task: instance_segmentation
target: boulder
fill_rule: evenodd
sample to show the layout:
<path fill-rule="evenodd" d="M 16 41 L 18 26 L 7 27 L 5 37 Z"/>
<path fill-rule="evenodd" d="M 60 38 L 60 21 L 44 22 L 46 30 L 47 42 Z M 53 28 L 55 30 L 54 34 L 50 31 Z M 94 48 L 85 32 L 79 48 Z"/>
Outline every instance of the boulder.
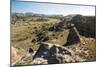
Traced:
<path fill-rule="evenodd" d="M 37 51 L 35 55 L 33 57 L 33 64 L 56 64 L 63 63 L 76 62 L 81 60 L 85 61 L 85 60 L 77 55 L 77 57 L 75 53 L 75 52 L 69 49 L 59 45 L 60 44 L 54 44 L 43 42 L 40 44 L 40 47 Z"/>
<path fill-rule="evenodd" d="M 22 59 L 23 55 L 24 57 L 26 53 L 25 50 L 21 49 L 18 49 L 12 46 L 11 50 L 12 50 L 11 56 L 12 60 L 11 59 L 12 66 L 13 66 Z"/>

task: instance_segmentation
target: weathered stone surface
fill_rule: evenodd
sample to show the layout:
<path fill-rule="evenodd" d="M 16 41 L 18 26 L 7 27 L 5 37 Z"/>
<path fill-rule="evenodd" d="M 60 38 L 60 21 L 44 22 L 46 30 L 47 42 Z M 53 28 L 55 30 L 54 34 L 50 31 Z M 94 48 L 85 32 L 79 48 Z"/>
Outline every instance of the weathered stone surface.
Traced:
<path fill-rule="evenodd" d="M 95 16 L 87 16 L 78 15 L 74 16 L 70 22 L 74 24 L 75 24 L 75 26 L 78 30 L 80 34 L 88 37 L 94 37 L 95 38 L 96 33 L 95 35 L 96 27 L 96 21 L 94 20 L 96 20 Z"/>
<path fill-rule="evenodd" d="M 78 55 L 76 55 L 75 51 L 73 51 L 69 49 L 59 45 L 60 44 L 53 44 L 44 42 L 40 44 L 40 47 L 33 58 L 33 64 L 54 64 L 63 63 L 76 62 L 77 62 L 81 61 L 79 62 L 84 61 L 86 60 L 82 58 Z"/>
<path fill-rule="evenodd" d="M 25 50 L 21 49 L 14 48 L 13 45 L 11 49 L 12 49 L 11 57 L 12 57 L 11 63 L 12 61 L 12 67 L 14 65 L 21 60 L 22 57 L 25 56 L 26 52 L 25 54 Z"/>

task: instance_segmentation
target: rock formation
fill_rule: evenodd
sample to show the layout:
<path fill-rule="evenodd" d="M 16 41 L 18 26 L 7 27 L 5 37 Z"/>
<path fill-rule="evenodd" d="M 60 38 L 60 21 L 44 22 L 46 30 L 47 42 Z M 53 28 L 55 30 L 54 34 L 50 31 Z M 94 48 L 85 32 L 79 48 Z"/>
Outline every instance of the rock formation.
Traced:
<path fill-rule="evenodd" d="M 11 59 L 12 67 L 14 65 L 21 60 L 22 57 L 25 56 L 25 51 L 22 49 L 18 49 L 12 46 L 11 50 L 12 48 L 12 54 L 11 52 L 12 61 Z"/>
<path fill-rule="evenodd" d="M 40 47 L 36 53 L 34 57 L 33 55 L 33 62 L 31 63 L 36 64 L 53 64 L 64 63 L 75 62 L 84 61 L 86 60 L 80 57 L 80 56 L 75 54 L 75 52 L 69 49 L 64 47 L 57 44 L 53 44 L 44 42 L 40 44 Z"/>
<path fill-rule="evenodd" d="M 87 16 L 77 15 L 73 17 L 70 22 L 71 23 L 75 24 L 75 26 L 78 30 L 80 34 L 84 36 L 91 37 L 95 38 L 96 33 L 95 35 L 96 27 L 96 21 L 94 20 L 96 20 L 95 16 Z"/>

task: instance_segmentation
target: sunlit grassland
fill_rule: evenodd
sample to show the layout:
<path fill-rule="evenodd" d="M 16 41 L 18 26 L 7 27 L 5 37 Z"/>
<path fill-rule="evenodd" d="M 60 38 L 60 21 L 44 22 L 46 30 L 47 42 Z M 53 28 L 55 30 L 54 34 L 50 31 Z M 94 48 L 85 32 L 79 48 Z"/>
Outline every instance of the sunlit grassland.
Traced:
<path fill-rule="evenodd" d="M 34 37 L 35 39 L 36 34 L 39 33 L 39 32 L 47 29 L 55 24 L 60 22 L 60 20 L 59 19 L 55 19 L 51 18 L 47 21 L 31 21 L 27 23 L 22 22 L 14 24 L 11 24 L 11 42 L 14 47 L 18 48 L 22 48 L 26 50 L 29 48 L 27 47 L 33 47 L 34 50 L 36 50 L 38 46 L 36 43 L 33 43 L 31 42 Z"/>

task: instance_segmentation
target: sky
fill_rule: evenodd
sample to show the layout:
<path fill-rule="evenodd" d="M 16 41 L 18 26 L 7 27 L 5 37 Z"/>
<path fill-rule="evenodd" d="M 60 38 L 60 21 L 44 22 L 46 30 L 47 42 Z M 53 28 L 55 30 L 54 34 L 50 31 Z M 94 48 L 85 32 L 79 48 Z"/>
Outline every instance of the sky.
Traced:
<path fill-rule="evenodd" d="M 73 5 L 69 4 L 71 5 L 65 4 L 55 4 L 51 3 L 53 4 L 49 3 L 43 3 L 31 2 L 27 2 L 17 1 L 13 0 L 12 2 L 12 6 L 11 9 L 12 7 L 12 12 L 21 13 L 27 13 L 28 12 L 40 14 L 53 15 L 53 14 L 56 15 L 64 15 L 65 16 L 71 14 L 75 14 L 88 15 L 92 16 L 95 15 L 95 6 L 89 6 L 77 5 Z"/>

